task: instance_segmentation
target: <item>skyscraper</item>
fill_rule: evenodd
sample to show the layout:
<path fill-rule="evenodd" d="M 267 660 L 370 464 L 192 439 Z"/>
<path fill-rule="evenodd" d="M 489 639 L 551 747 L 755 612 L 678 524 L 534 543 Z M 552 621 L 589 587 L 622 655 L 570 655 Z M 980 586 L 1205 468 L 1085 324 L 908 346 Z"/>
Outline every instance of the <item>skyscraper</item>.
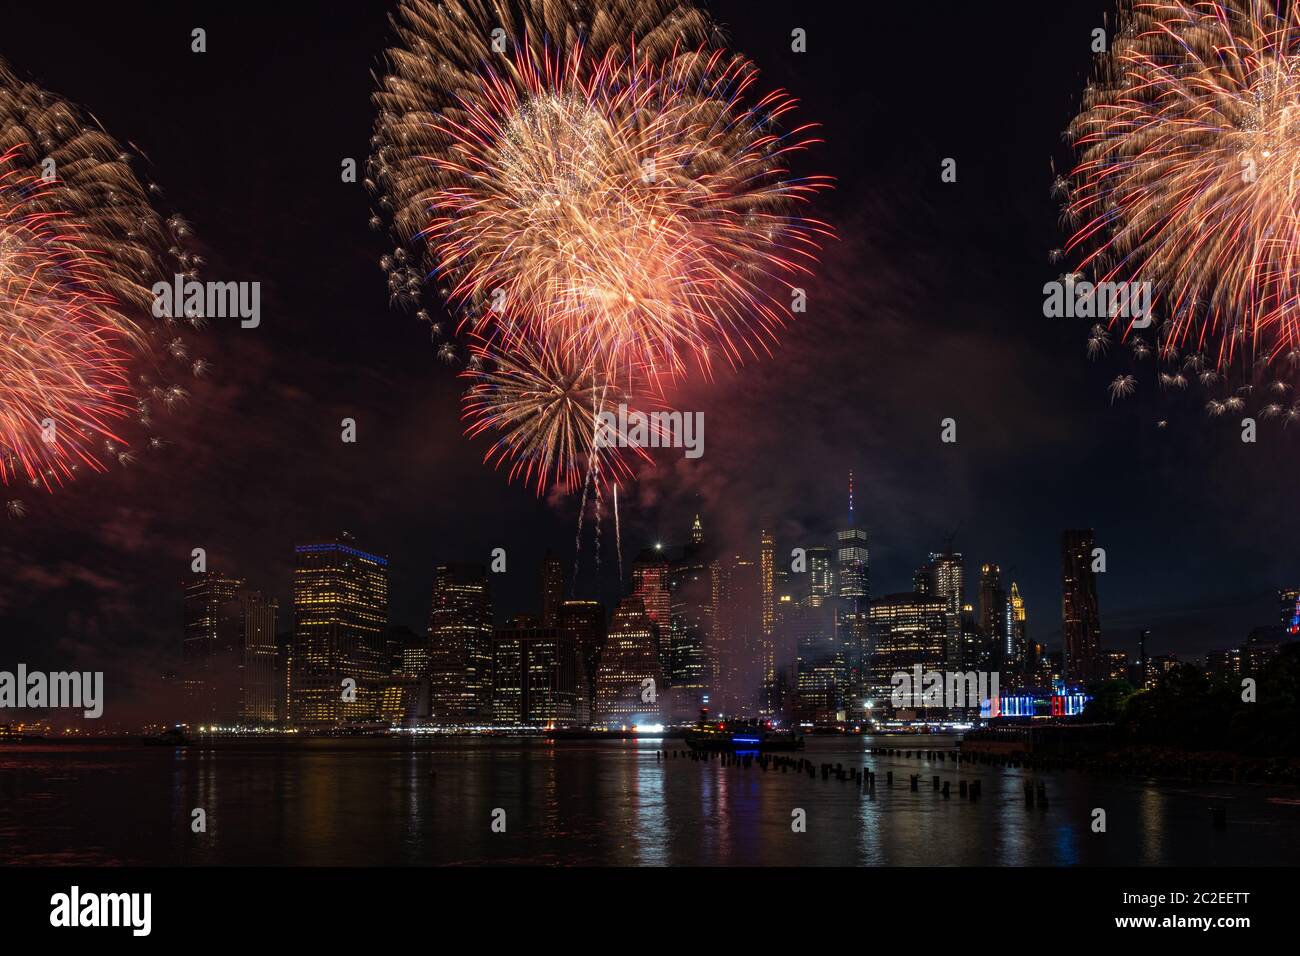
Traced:
<path fill-rule="evenodd" d="M 840 712 L 845 710 L 845 700 L 848 693 L 848 661 L 844 646 L 837 631 L 836 609 L 830 601 L 816 599 L 810 594 L 799 605 L 784 606 L 783 623 L 794 649 L 795 716 L 801 721 L 811 723 L 828 723 L 840 719 Z"/>
<path fill-rule="evenodd" d="M 543 560 L 541 575 L 542 605 L 542 623 L 544 627 L 558 627 L 560 606 L 563 601 L 564 585 L 564 575 L 562 563 L 559 558 L 548 551 Z"/>
<path fill-rule="evenodd" d="M 1101 676 L 1101 635 L 1096 580 L 1093 569 L 1094 532 L 1090 529 L 1075 529 L 1062 532 L 1063 595 L 1062 611 L 1066 677 L 1069 681 L 1084 682 Z"/>
<path fill-rule="evenodd" d="M 182 652 L 181 680 L 187 702 L 187 716 L 196 721 L 209 722 L 218 717 L 219 698 L 229 690 L 228 685 L 231 675 L 225 665 L 226 656 L 223 646 L 223 634 L 229 636 L 228 628 L 223 627 L 223 617 L 230 612 L 229 604 L 243 585 L 243 581 L 214 571 L 203 571 L 193 575 L 184 582 L 184 634 Z"/>
<path fill-rule="evenodd" d="M 729 552 L 711 564 L 714 615 L 710 648 L 712 703 L 716 713 L 731 716 L 751 714 L 762 683 L 761 616 L 758 566 L 751 560 Z"/>
<path fill-rule="evenodd" d="M 961 610 L 963 606 L 963 580 L 962 553 L 953 552 L 951 545 L 942 553 L 930 553 L 928 563 L 917 572 L 917 593 L 937 598 L 944 603 L 947 623 L 946 662 L 951 669 L 962 668 Z"/>
<path fill-rule="evenodd" d="M 1005 668 L 1010 689 L 1021 690 L 1030 683 L 1030 651 L 1027 633 L 1027 611 L 1025 602 L 1019 591 L 1017 583 L 1012 581 L 1008 602 L 1008 617 L 1009 639 Z"/>
<path fill-rule="evenodd" d="M 496 630 L 493 641 L 492 702 L 493 722 L 501 726 L 525 726 L 555 728 L 571 728 L 585 722 L 586 705 L 581 650 L 573 632 L 556 627 L 511 627 Z"/>
<path fill-rule="evenodd" d="M 836 570 L 838 597 L 860 604 L 864 602 L 869 596 L 868 558 L 867 535 L 864 529 L 857 526 L 854 509 L 853 473 L 849 473 L 849 502 L 847 526 L 837 533 Z"/>
<path fill-rule="evenodd" d="M 671 685 L 672 655 L 670 628 L 671 601 L 669 587 L 669 563 L 660 549 L 644 549 L 634 561 L 631 570 L 632 594 L 640 599 L 651 622 L 654 634 L 656 652 L 666 685 Z"/>
<path fill-rule="evenodd" d="M 276 665 L 278 651 L 276 641 L 277 602 L 254 590 L 240 589 L 227 604 L 221 615 L 221 628 L 230 628 L 230 636 L 221 640 L 222 645 L 229 648 L 233 693 L 229 708 L 222 707 L 221 720 L 229 713 L 235 722 L 245 725 L 265 725 L 274 723 L 277 718 L 277 702 Z"/>
<path fill-rule="evenodd" d="M 759 572 L 760 628 L 760 646 L 761 684 L 759 702 L 759 712 L 761 716 L 770 716 L 776 713 L 780 705 L 776 695 L 775 577 L 775 540 L 770 519 L 765 518 L 760 533 Z"/>
<path fill-rule="evenodd" d="M 713 592 L 709 553 L 697 514 L 691 534 L 691 542 L 682 549 L 681 556 L 671 563 L 669 578 L 670 604 L 670 644 L 671 656 L 669 710 L 667 716 L 673 720 L 689 720 L 695 718 L 709 695 L 712 670 L 708 655 L 713 628 Z"/>
<path fill-rule="evenodd" d="M 947 600 L 941 597 L 914 593 L 897 593 L 873 601 L 869 612 L 875 648 L 871 661 L 872 678 L 871 689 L 877 714 L 889 709 L 894 674 L 901 672 L 911 674 L 914 665 L 920 665 L 923 671 L 942 670 L 947 660 L 950 612 Z"/>
<path fill-rule="evenodd" d="M 388 559 L 359 549 L 350 535 L 343 534 L 334 542 L 298 546 L 295 550 L 293 674 L 291 678 L 293 720 L 304 726 L 333 726 L 349 720 L 376 720 L 380 686 L 389 669 L 386 658 L 386 632 L 388 624 Z"/>
<path fill-rule="evenodd" d="M 488 723 L 491 715 L 493 614 L 486 569 L 480 564 L 450 563 L 436 567 L 432 596 L 429 629 L 430 710 L 433 723 L 450 726 Z"/>
<path fill-rule="evenodd" d="M 561 630 L 572 637 L 578 648 L 583 663 L 582 684 L 581 689 L 584 696 L 580 722 L 585 725 L 590 723 L 594 711 L 596 678 L 599 659 L 605 643 L 606 627 L 604 607 L 596 600 L 565 600 L 560 607 L 559 617 Z"/>
<path fill-rule="evenodd" d="M 1008 598 L 1002 582 L 1001 569 L 997 564 L 985 563 L 981 567 L 979 603 L 979 625 L 988 644 L 987 658 L 990 666 L 1000 671 L 1005 669 L 1008 654 L 1007 643 L 1008 627 L 1007 623 L 1008 609 Z"/>
<path fill-rule="evenodd" d="M 814 547 L 806 549 L 806 556 L 808 576 L 808 603 L 818 606 L 835 596 L 835 555 L 830 549 L 823 547 Z"/>
<path fill-rule="evenodd" d="M 615 728 L 642 722 L 657 722 L 659 718 L 658 690 L 662 682 L 658 659 L 654 652 L 651 624 L 640 598 L 628 597 L 623 599 L 613 615 L 597 672 L 595 724 Z"/>

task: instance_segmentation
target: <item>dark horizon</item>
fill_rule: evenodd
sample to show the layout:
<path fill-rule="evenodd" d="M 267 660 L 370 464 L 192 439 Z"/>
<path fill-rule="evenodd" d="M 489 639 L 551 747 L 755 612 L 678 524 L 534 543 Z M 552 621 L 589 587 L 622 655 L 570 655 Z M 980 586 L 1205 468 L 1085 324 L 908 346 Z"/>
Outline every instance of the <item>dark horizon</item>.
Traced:
<path fill-rule="evenodd" d="M 1141 628 L 1152 630 L 1149 651 L 1199 658 L 1277 620 L 1276 588 L 1300 585 L 1300 521 L 1289 506 L 1298 439 L 1274 424 L 1251 446 L 1189 399 L 1172 402 L 1146 392 L 1112 406 L 1105 392 L 1112 369 L 1084 358 L 1086 321 L 1042 318 L 1042 284 L 1059 273 L 1046 254 L 1063 240 L 1049 186 L 1090 65 L 1089 32 L 1114 11 L 1109 0 L 1079 0 L 1013 16 L 942 4 L 945 25 L 916 50 L 917 10 L 846 11 L 782 1 L 758 19 L 740 2 L 708 3 L 736 47 L 757 62 L 762 89 L 782 87 L 800 99 L 798 120 L 821 123 L 823 143 L 798 160 L 800 171 L 833 174 L 837 183 L 812 209 L 838 230 L 809 286 L 809 306 L 768 359 L 682 387 L 677 404 L 706 415 L 706 452 L 698 462 L 667 453 L 622 491 L 623 566 L 647 543 L 681 544 L 696 510 L 719 542 L 756 551 L 759 516 L 776 515 L 778 552 L 827 542 L 845 518 L 848 471 L 855 472 L 858 521 L 868 529 L 873 595 L 909 590 L 913 570 L 950 538 L 966 560 L 966 601 L 975 601 L 979 564 L 997 562 L 1027 600 L 1030 638 L 1060 647 L 1060 531 L 1093 527 L 1109 561 L 1099 583 L 1103 647 L 1131 649 Z M 498 620 L 536 609 L 540 559 L 552 549 L 571 573 L 577 501 L 542 498 L 480 462 L 487 443 L 462 437 L 458 382 L 413 316 L 389 308 L 379 259 L 392 246 L 367 226 L 372 201 L 362 185 L 339 181 L 343 158 L 365 159 L 372 118 L 370 74 L 387 42 L 386 5 L 332 11 L 328 19 L 242 1 L 152 10 L 144 19 L 73 0 L 54 9 L 6 3 L 4 57 L 16 72 L 72 99 L 149 158 L 148 174 L 194 225 L 211 280 L 262 281 L 263 325 L 254 331 L 215 321 L 203 338 L 215 374 L 197 389 L 167 452 L 46 496 L 27 495 L 27 517 L 0 521 L 0 613 L 11 659 L 115 671 L 127 687 L 181 654 L 181 585 L 193 547 L 206 548 L 208 564 L 277 596 L 287 626 L 294 546 L 350 530 L 361 546 L 389 556 L 392 569 L 391 623 L 424 629 L 434 565 L 508 550 L 510 573 L 493 577 Z M 594 581 L 588 523 L 581 594 L 595 592 L 609 605 L 617 594 L 609 513 L 605 512 L 601 581 Z M 809 53 L 789 52 L 789 23 L 808 29 Z M 358 420 L 358 444 L 338 442 L 341 418 Z M 208 53 L 189 52 L 192 27 L 208 30 Z M 958 419 L 958 443 L 939 442 L 940 421 Z M 958 159 L 957 183 L 939 181 L 944 157 Z"/>

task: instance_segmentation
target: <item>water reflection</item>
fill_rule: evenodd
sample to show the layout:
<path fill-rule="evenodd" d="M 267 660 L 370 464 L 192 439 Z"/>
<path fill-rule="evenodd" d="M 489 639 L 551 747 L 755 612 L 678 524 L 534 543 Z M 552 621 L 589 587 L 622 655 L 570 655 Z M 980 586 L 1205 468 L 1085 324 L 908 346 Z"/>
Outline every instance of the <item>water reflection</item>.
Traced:
<path fill-rule="evenodd" d="M 851 780 L 677 758 L 656 759 L 656 749 L 684 751 L 680 740 L 562 742 L 474 739 L 260 741 L 176 750 L 118 745 L 0 747 L 0 859 L 18 863 L 150 863 L 352 865 L 381 864 L 871 865 L 1130 865 L 1289 864 L 1300 847 L 1300 809 L 1294 789 L 1173 782 L 1020 770 L 870 754 L 866 738 L 814 738 L 801 757 L 877 773 L 875 793 Z M 1208 808 L 1216 802 L 1230 807 L 1227 831 L 1213 830 Z M 1025 783 L 1045 785 L 1049 806 L 1025 800 Z M 983 791 L 978 802 L 960 797 L 960 783 L 979 780 Z M 1092 832 L 1092 809 L 1107 811 L 1107 833 Z M 909 744 L 942 751 L 952 742 L 932 737 Z M 506 833 L 491 832 L 492 811 L 505 810 Z M 806 812 L 806 833 L 791 832 L 791 812 Z M 206 811 L 206 833 L 191 829 L 193 809 Z M 931 784 L 935 774 L 952 785 L 947 800 Z M 892 738 L 883 745 L 906 749 L 910 742 Z M 920 774 L 919 790 L 910 790 L 909 774 Z"/>

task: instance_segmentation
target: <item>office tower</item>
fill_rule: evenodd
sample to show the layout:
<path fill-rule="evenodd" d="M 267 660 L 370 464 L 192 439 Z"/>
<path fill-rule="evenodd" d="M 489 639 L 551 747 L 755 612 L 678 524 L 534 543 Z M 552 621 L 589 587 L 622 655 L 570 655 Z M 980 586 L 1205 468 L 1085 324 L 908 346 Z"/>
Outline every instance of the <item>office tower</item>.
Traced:
<path fill-rule="evenodd" d="M 310 727 L 334 726 L 347 721 L 377 720 L 380 686 L 388 672 L 386 638 L 388 623 L 388 558 L 357 549 L 351 535 L 344 534 L 332 542 L 302 545 L 295 547 L 294 602 L 294 644 L 292 660 L 292 718 L 300 725 Z"/>
<path fill-rule="evenodd" d="M 765 717 L 774 715 L 779 708 L 780 702 L 776 692 L 775 579 L 775 541 L 771 520 L 765 518 L 760 533 L 759 570 L 760 630 L 760 658 L 761 684 L 759 702 L 759 714 Z"/>
<path fill-rule="evenodd" d="M 996 669 L 993 663 L 994 646 L 988 641 L 987 636 L 977 617 L 975 606 L 965 603 L 962 607 L 960 624 L 961 640 L 960 670 L 965 671 L 971 670 L 988 672 Z"/>
<path fill-rule="evenodd" d="M 1071 682 L 1082 683 L 1099 677 L 1100 666 L 1101 636 L 1096 581 L 1093 569 L 1094 532 L 1089 529 L 1065 530 L 1062 537 L 1063 596 L 1062 608 L 1066 679 Z"/>
<path fill-rule="evenodd" d="M 609 728 L 615 728 L 659 721 L 658 689 L 662 682 L 650 620 L 639 597 L 627 597 L 622 600 L 613 615 L 597 671 L 595 724 Z"/>
<path fill-rule="evenodd" d="M 1140 679 L 1137 685 L 1139 690 L 1150 686 L 1149 662 L 1147 650 L 1147 644 L 1151 631 L 1143 629 L 1139 633 L 1139 665 L 1138 670 Z"/>
<path fill-rule="evenodd" d="M 762 681 L 761 634 L 761 602 L 758 564 L 732 552 L 711 563 L 711 571 L 714 614 L 710 648 L 712 706 L 715 713 L 726 716 L 752 715 Z"/>
<path fill-rule="evenodd" d="M 1001 570 L 997 564 L 986 563 L 981 566 L 979 603 L 979 624 L 989 645 L 988 659 L 990 668 L 995 668 L 1001 671 L 1006 669 L 1007 649 L 1007 595 L 1002 583 Z"/>
<path fill-rule="evenodd" d="M 828 602 L 814 603 L 810 594 L 803 603 L 784 607 L 783 620 L 788 640 L 792 641 L 795 649 L 794 672 L 795 696 L 794 716 L 802 723 L 825 724 L 841 720 L 845 711 L 848 692 L 848 662 L 844 646 L 837 633 L 835 608 Z"/>
<path fill-rule="evenodd" d="M 871 657 L 871 688 L 878 713 L 891 711 L 890 697 L 894 686 L 893 677 L 896 673 L 905 673 L 912 677 L 914 665 L 921 665 L 922 672 L 943 670 L 948 656 L 948 639 L 951 616 L 947 599 L 936 596 L 913 593 L 897 593 L 872 601 L 869 613 L 875 653 Z"/>
<path fill-rule="evenodd" d="M 695 719 L 708 698 L 712 670 L 708 654 L 713 628 L 712 577 L 709 552 L 697 514 L 692 530 L 690 543 L 683 548 L 681 556 L 671 563 L 669 575 L 670 609 L 669 635 L 671 658 L 669 681 L 672 688 L 665 716 L 674 721 L 687 721 Z"/>
<path fill-rule="evenodd" d="M 651 623 L 655 638 L 656 653 L 667 685 L 671 685 L 672 657 L 670 629 L 671 601 L 669 587 L 669 564 L 661 549 L 643 549 L 633 563 L 631 571 L 633 596 L 640 598 Z"/>
<path fill-rule="evenodd" d="M 388 664 L 388 674 L 382 683 L 378 718 L 383 722 L 393 725 L 411 726 L 429 717 L 429 642 L 427 633 L 422 635 L 404 626 L 389 627 L 386 637 Z"/>
<path fill-rule="evenodd" d="M 1280 609 L 1280 622 L 1286 633 L 1292 636 L 1300 635 L 1300 588 L 1284 588 L 1278 590 Z"/>
<path fill-rule="evenodd" d="M 276 634 L 276 720 L 278 724 L 288 726 L 292 720 L 292 670 L 293 632 L 291 627 Z"/>
<path fill-rule="evenodd" d="M 559 627 L 575 641 L 583 666 L 580 676 L 582 697 L 579 723 L 584 726 L 590 724 L 595 704 L 594 700 L 598 662 L 605 643 L 606 632 L 605 609 L 597 600 L 575 600 L 563 601 L 559 614 Z"/>
<path fill-rule="evenodd" d="M 946 662 L 954 671 L 962 667 L 961 611 L 963 604 L 963 580 L 962 553 L 953 552 L 950 544 L 943 553 L 931 553 L 927 564 L 918 570 L 916 577 L 919 586 L 916 590 L 917 594 L 943 600 L 947 617 Z"/>
<path fill-rule="evenodd" d="M 564 599 L 564 575 L 562 563 L 559 558 L 548 551 L 543 560 L 541 574 L 542 608 L 542 626 L 549 627 L 558 627 L 560 607 Z"/>
<path fill-rule="evenodd" d="M 228 681 L 233 675 L 224 672 L 226 655 L 223 649 L 223 618 L 229 611 L 229 604 L 243 585 L 243 581 L 214 571 L 197 572 L 184 582 L 184 634 L 182 652 L 181 681 L 186 702 L 187 718 L 200 723 L 211 722 L 219 716 L 229 718 L 229 714 L 219 715 L 220 698 L 229 691 Z"/>
<path fill-rule="evenodd" d="M 822 547 L 814 547 L 806 550 L 808 578 L 808 603 L 814 606 L 819 606 L 835 594 L 834 570 L 835 566 L 834 554 L 830 549 Z"/>
<path fill-rule="evenodd" d="M 493 614 L 486 569 L 480 564 L 450 563 L 436 567 L 432 596 L 429 629 L 430 712 L 433 723 L 445 726 L 462 726 L 488 723 L 491 717 Z"/>
<path fill-rule="evenodd" d="M 859 604 L 855 601 L 856 609 L 848 610 L 841 608 L 836 611 L 836 630 L 838 643 L 842 646 L 846 664 L 845 668 L 846 686 L 844 701 L 847 719 L 858 720 L 871 716 L 866 706 L 867 701 L 872 699 L 870 691 L 870 674 L 871 636 L 869 608 L 865 601 Z"/>
<path fill-rule="evenodd" d="M 853 473 L 849 472 L 849 505 L 847 526 L 837 533 L 836 566 L 837 591 L 840 598 L 854 603 L 853 610 L 857 610 L 856 604 L 865 602 L 869 595 L 868 556 L 867 535 L 865 530 L 857 526 L 854 509 Z"/>
<path fill-rule="evenodd" d="M 510 627 L 496 630 L 493 641 L 492 662 L 492 718 L 496 726 L 513 727 L 571 728 L 584 725 L 587 706 L 584 700 L 585 682 L 581 675 L 584 667 L 579 643 L 573 632 L 557 627 Z"/>
<path fill-rule="evenodd" d="M 222 706 L 219 716 L 223 721 L 228 716 L 241 725 L 267 725 L 275 722 L 277 707 L 276 664 L 278 652 L 276 641 L 277 602 L 254 590 L 241 589 L 230 599 L 221 615 L 221 626 L 229 628 L 229 639 L 223 636 L 222 643 L 228 650 L 234 681 L 229 685 L 234 692 L 228 707 Z"/>
<path fill-rule="evenodd" d="M 1029 684 L 1029 650 L 1027 634 L 1027 610 L 1024 600 L 1019 591 L 1017 583 L 1013 581 L 1008 599 L 1008 612 L 1007 617 L 1008 637 L 1001 678 L 1011 690 L 1021 690 Z"/>

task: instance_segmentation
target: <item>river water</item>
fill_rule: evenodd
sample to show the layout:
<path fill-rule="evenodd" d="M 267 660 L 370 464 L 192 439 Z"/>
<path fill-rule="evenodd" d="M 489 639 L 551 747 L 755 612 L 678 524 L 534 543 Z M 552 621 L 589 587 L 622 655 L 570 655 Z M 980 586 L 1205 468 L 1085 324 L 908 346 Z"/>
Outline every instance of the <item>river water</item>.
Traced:
<path fill-rule="evenodd" d="M 1300 793 L 1298 789 L 1030 771 L 870 755 L 871 738 L 809 738 L 803 758 L 872 769 L 878 774 L 874 796 L 851 782 L 681 759 L 656 760 L 656 749 L 683 750 L 682 741 L 567 741 L 427 737 L 240 741 L 177 749 L 119 744 L 0 745 L 0 863 L 21 864 L 393 865 L 398 864 L 833 865 L 1292 865 L 1300 852 Z M 1025 807 L 1024 780 L 1045 783 L 1048 807 Z M 880 746 L 945 748 L 951 740 L 890 738 Z M 957 796 L 959 780 L 982 780 L 982 798 L 974 804 Z M 1213 828 L 1209 808 L 1227 806 L 1227 828 Z M 934 774 L 952 783 L 950 800 L 930 788 Z M 1106 833 L 1092 832 L 1093 810 L 1106 812 Z M 206 832 L 192 832 L 195 808 L 204 810 Z M 806 832 L 791 831 L 794 811 L 804 810 Z M 908 773 L 922 774 L 918 793 L 909 788 Z"/>

